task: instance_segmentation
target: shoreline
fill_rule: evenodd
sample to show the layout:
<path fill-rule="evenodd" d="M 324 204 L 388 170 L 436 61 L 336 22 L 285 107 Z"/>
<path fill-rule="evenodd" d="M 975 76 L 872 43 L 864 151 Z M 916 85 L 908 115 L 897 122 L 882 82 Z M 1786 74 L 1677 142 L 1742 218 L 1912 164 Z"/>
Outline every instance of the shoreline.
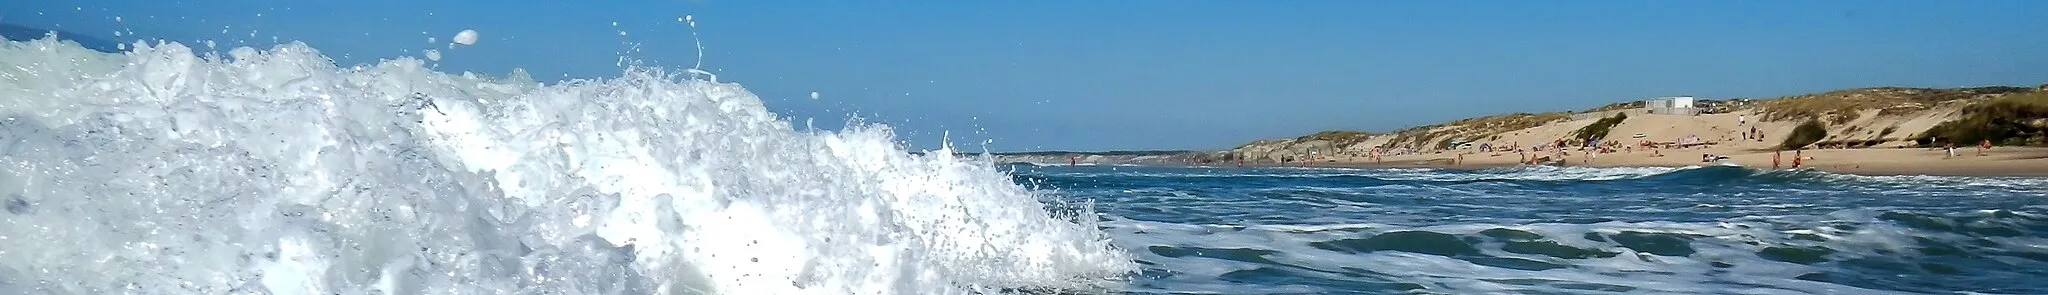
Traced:
<path fill-rule="evenodd" d="M 2048 177 L 2048 147 L 1996 147 L 1980 157 L 1974 148 L 1959 148 L 1956 157 L 1948 159 L 1942 150 L 1921 148 L 1881 148 L 1805 150 L 1797 153 L 1805 158 L 1799 168 L 1841 174 L 1872 176 L 1905 176 Z M 1457 154 L 1437 154 L 1390 156 L 1380 163 L 1373 163 L 1368 159 L 1349 158 L 1311 162 L 1281 163 L 1247 163 L 1242 167 L 1365 168 L 1419 168 L 1473 170 L 1527 166 L 1519 162 L 1520 155 L 1511 153 L 1495 156 L 1488 154 L 1466 153 L 1465 163 L 1451 164 Z M 1729 156 L 1728 161 L 1746 168 L 1770 170 L 1773 152 L 1751 152 L 1731 154 L 1716 154 L 1714 149 L 1679 149 L 1659 151 L 1663 156 L 1648 152 L 1604 154 L 1592 160 L 1593 164 L 1583 164 L 1587 159 L 1575 153 L 1563 167 L 1627 168 L 1632 167 L 1652 167 L 1669 168 L 1714 165 L 1698 161 L 1701 153 Z M 1779 170 L 1790 170 L 1793 151 L 1781 154 Z M 1233 162 L 1210 167 L 1236 167 Z"/>

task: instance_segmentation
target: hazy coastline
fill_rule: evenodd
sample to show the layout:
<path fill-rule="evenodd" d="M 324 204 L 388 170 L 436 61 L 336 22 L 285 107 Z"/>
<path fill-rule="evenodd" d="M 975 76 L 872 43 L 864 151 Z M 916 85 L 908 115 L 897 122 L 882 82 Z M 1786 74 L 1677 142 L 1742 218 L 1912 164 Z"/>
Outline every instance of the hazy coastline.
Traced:
<path fill-rule="evenodd" d="M 1068 152 L 992 153 L 999 163 L 1176 165 L 1226 167 L 1415 167 L 1474 169 L 1535 165 L 1598 167 L 1678 167 L 1708 165 L 1735 165 L 1759 169 L 1803 169 L 1863 175 L 2048 176 L 2048 149 L 2042 135 L 2048 132 L 2048 119 L 2038 118 L 2037 109 L 2048 109 L 2048 85 L 2033 87 L 2002 86 L 1943 89 L 1884 87 L 1853 89 L 1769 99 L 1703 100 L 1683 112 L 1650 108 L 1645 101 L 1615 103 L 1585 111 L 1484 116 L 1384 133 L 1353 131 L 1326 131 L 1294 138 L 1262 140 L 1221 151 Z M 2015 127 L 2021 130 L 1980 130 L 1984 120 Z M 1980 138 L 1959 140 L 1943 138 L 1955 134 Z M 2020 108 L 2016 112 L 1993 108 Z M 1589 138 L 1598 146 L 1585 145 Z"/>

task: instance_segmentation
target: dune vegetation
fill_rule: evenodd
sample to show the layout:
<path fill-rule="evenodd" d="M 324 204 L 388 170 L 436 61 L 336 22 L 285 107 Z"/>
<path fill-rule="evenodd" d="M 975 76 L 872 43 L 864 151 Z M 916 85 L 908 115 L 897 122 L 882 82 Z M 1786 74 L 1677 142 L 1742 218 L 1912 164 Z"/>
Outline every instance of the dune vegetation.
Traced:
<path fill-rule="evenodd" d="M 1548 113 L 1518 113 L 1463 119 L 1444 124 L 1421 126 L 1397 131 L 1389 142 L 1389 146 L 1420 146 L 1424 144 L 1442 149 L 1452 141 L 1487 139 L 1503 133 L 1532 128 L 1569 119 L 1571 112 L 1550 112 Z"/>
<path fill-rule="evenodd" d="M 1629 117 L 1624 113 L 1616 113 L 1614 116 L 1603 118 L 1593 123 L 1574 131 L 1571 135 L 1574 138 L 1582 141 L 1589 140 L 1600 140 L 1605 139 L 1615 125 L 1618 125 Z"/>
<path fill-rule="evenodd" d="M 2037 91 L 2029 93 L 2002 96 L 1963 108 L 1962 117 L 1935 125 L 1922 135 L 1923 145 L 1939 145 L 1951 142 L 1966 146 L 1986 140 L 1995 144 L 2012 146 L 2025 145 L 2048 145 L 2048 91 Z"/>
<path fill-rule="evenodd" d="M 1835 124 L 1844 124 L 1855 120 L 1861 115 L 1860 110 L 1880 109 L 1879 115 L 1903 115 L 1922 111 L 1944 102 L 2010 93 L 2029 92 L 2035 89 L 2021 87 L 1994 86 L 1966 88 L 1941 89 L 1894 87 L 1880 87 L 1833 91 L 1824 93 L 1785 97 L 1761 102 L 1761 119 L 1765 121 L 1780 121 L 1818 119 Z"/>
<path fill-rule="evenodd" d="M 1802 123 L 1793 129 L 1781 144 L 1780 147 L 1786 150 L 1797 150 L 1808 146 L 1820 141 L 1829 135 L 1825 124 L 1816 119 L 1812 119 Z"/>

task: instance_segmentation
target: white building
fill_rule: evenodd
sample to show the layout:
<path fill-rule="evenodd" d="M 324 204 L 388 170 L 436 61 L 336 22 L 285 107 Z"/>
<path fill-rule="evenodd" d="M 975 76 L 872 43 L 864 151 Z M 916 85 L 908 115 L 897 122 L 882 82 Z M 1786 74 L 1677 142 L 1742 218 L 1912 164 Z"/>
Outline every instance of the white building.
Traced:
<path fill-rule="evenodd" d="M 1644 101 L 1644 108 L 1651 114 L 1661 114 L 1692 115 L 1697 114 L 1698 110 L 1694 106 L 1695 97 L 1689 96 L 1676 96 L 1674 97 L 1662 97 L 1649 99 Z"/>

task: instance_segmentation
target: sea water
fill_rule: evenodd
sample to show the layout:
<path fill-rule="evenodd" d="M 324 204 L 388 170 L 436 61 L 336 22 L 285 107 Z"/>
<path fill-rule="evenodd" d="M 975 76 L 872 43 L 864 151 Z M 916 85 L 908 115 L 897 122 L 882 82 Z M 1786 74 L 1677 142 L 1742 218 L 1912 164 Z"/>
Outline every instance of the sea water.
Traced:
<path fill-rule="evenodd" d="M 1737 167 L 1627 168 L 1522 167 L 1464 171 L 1427 169 L 1239 168 L 1014 165 L 1019 182 L 1058 188 L 1061 198 L 1094 201 L 1115 244 L 1129 250 L 1142 267 L 1126 291 L 1151 294 L 2048 294 L 2048 214 L 2048 178 L 2015 178 L 1841 175 L 1810 171 L 1760 171 Z"/>
<path fill-rule="evenodd" d="M 543 83 L 524 78 L 438 72 L 411 58 L 340 67 L 303 43 L 231 50 L 226 56 L 199 53 L 179 43 L 136 43 L 129 52 L 108 54 L 45 38 L 0 46 L 0 274 L 0 294 L 1632 294 L 2048 294 L 2048 179 L 1839 175 L 1807 171 L 1758 171 L 1739 168 L 1511 168 L 1484 170 L 1078 166 L 1007 165 L 945 151 L 913 152 L 901 148 L 886 126 L 857 124 L 841 132 L 799 129 L 769 112 L 741 86 L 635 68 L 611 78 Z"/>

